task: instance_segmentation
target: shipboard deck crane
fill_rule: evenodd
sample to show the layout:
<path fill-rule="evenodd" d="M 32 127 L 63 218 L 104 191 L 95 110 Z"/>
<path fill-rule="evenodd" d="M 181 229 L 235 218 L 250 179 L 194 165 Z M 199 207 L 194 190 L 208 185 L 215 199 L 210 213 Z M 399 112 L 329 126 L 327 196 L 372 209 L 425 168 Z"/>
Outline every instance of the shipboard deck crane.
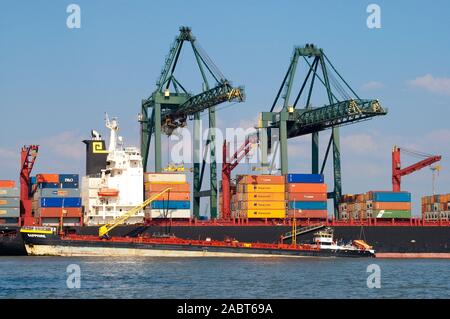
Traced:
<path fill-rule="evenodd" d="M 171 190 L 171 188 L 169 187 L 158 193 L 152 196 L 141 204 L 131 209 L 125 213 L 120 216 L 116 218 L 111 222 L 107 224 L 103 225 L 99 228 L 99 237 L 104 238 L 102 237 L 107 237 L 109 232 L 118 226 L 122 224 L 128 219 L 136 214 L 161 196 L 167 192 Z"/>

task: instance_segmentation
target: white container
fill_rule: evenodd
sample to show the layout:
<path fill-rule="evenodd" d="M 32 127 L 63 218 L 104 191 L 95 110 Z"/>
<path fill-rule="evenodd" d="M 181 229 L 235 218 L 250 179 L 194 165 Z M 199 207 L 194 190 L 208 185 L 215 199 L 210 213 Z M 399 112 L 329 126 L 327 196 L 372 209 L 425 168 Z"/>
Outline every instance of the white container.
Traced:
<path fill-rule="evenodd" d="M 178 218 L 187 219 L 191 218 L 191 210 L 189 209 L 181 209 L 163 210 L 153 209 L 151 210 L 146 210 L 146 216 L 147 218 L 151 216 L 151 218 Z"/>
<path fill-rule="evenodd" d="M 186 183 L 187 179 L 186 174 L 174 173 L 144 173 L 144 180 L 145 182 L 158 183 Z"/>

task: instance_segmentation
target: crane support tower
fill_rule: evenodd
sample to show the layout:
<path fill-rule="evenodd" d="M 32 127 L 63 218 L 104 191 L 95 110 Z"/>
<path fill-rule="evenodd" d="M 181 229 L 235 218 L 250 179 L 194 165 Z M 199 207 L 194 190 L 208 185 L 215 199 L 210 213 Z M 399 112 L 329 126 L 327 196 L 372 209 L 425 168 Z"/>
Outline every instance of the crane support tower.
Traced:
<path fill-rule="evenodd" d="M 143 167 L 146 172 L 152 134 L 154 138 L 154 158 L 155 172 L 161 172 L 162 168 L 161 159 L 161 134 L 170 135 L 177 128 L 186 126 L 188 118 L 194 120 L 194 131 L 193 152 L 194 160 L 193 175 L 193 215 L 198 218 L 200 213 L 200 197 L 210 197 L 210 206 L 211 218 L 217 218 L 217 179 L 215 130 L 216 124 L 215 106 L 224 102 L 241 102 L 245 99 L 243 87 L 233 87 L 199 45 L 197 39 L 192 35 L 190 27 L 180 27 L 180 32 L 171 47 L 156 85 L 156 90 L 146 99 L 142 101 L 139 119 L 141 126 L 141 151 L 143 158 Z M 195 95 L 190 93 L 186 89 L 175 76 L 175 71 L 184 42 L 190 44 L 203 82 L 203 91 Z M 201 161 L 201 151 L 202 144 L 200 128 L 200 113 L 208 109 L 209 132 L 203 154 L 203 158 Z M 210 189 L 202 192 L 202 184 L 209 150 L 210 180 Z"/>
<path fill-rule="evenodd" d="M 323 173 L 331 145 L 333 146 L 333 156 L 334 190 L 328 194 L 328 198 L 334 198 L 334 214 L 338 215 L 338 204 L 342 193 L 339 126 L 350 124 L 387 114 L 387 110 L 382 107 L 378 100 L 361 99 L 337 71 L 323 51 L 311 43 L 303 47 L 296 47 L 284 78 L 269 112 L 260 113 L 259 128 L 266 130 L 278 129 L 279 133 L 281 174 L 288 174 L 288 139 L 310 134 L 312 135 L 312 173 Z M 332 132 L 321 167 L 319 165 L 319 132 L 330 128 Z M 294 100 L 290 100 L 294 89 L 294 81 L 297 69 L 300 61 L 305 62 L 307 75 L 301 83 Z M 317 107 L 312 105 L 313 96 L 317 95 L 317 91 L 326 93 L 325 97 L 318 97 L 328 101 L 323 107 Z M 260 146 L 264 148 L 263 153 L 270 153 L 272 141 L 261 138 Z M 283 100 L 278 111 L 274 111 L 281 96 Z M 315 88 L 320 86 L 319 91 Z"/>
<path fill-rule="evenodd" d="M 34 219 L 32 213 L 31 198 L 32 194 L 31 183 L 31 173 L 38 155 L 39 145 L 30 145 L 28 146 L 23 146 L 21 152 L 21 159 L 20 182 L 20 195 L 21 209 L 20 207 L 21 225 L 24 226 L 30 226 L 34 225 Z"/>
<path fill-rule="evenodd" d="M 436 162 L 440 161 L 442 157 L 439 155 L 433 155 L 415 151 L 410 150 L 396 146 L 394 146 L 392 150 L 392 187 L 394 192 L 401 192 L 401 177 L 408 175 L 423 168 L 431 165 Z M 416 163 L 406 167 L 405 168 L 401 168 L 400 154 L 401 150 L 406 153 L 415 156 L 424 158 L 424 159 Z"/>

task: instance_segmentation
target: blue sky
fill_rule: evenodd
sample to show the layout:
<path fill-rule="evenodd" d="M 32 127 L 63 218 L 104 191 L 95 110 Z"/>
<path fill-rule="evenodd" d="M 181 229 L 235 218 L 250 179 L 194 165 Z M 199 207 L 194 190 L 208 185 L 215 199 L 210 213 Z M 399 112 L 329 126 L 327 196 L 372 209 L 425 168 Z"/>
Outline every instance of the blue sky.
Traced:
<path fill-rule="evenodd" d="M 142 98 L 146 98 L 155 88 L 155 83 L 170 45 L 182 24 L 190 26 L 202 46 L 226 76 L 235 84 L 245 85 L 247 102 L 224 109 L 219 116 L 219 126 L 251 125 L 260 111 L 268 111 L 286 70 L 294 46 L 312 42 L 322 47 L 343 76 L 363 98 L 378 98 L 389 110 L 389 116 L 341 128 L 344 192 L 351 193 L 390 188 L 390 148 L 395 144 L 443 156 L 442 170 L 438 180 L 438 192 L 450 192 L 450 108 L 449 20 L 450 2 L 444 1 L 383 1 L 226 1 L 76 1 L 1 1 L 0 24 L 0 179 L 18 179 L 19 151 L 23 144 L 38 143 L 42 149 L 34 172 L 83 173 L 84 159 L 82 139 L 88 137 L 92 127 L 106 133 L 103 124 L 104 111 L 119 117 L 122 133 L 128 143 L 137 145 L 139 132 L 136 120 Z M 294 172 L 306 171 L 310 168 L 309 137 L 290 141 L 290 169 Z M 417 214 L 420 196 L 431 193 L 431 173 L 428 168 L 404 179 L 404 189 L 413 192 Z M 71 2 L 81 6 L 81 29 L 67 29 L 66 24 L 66 8 Z M 180 70 L 192 91 L 198 90 L 197 72 L 187 54 Z M 373 2 L 381 7 L 381 29 L 368 29 L 366 6 Z M 321 135 L 322 146 L 328 136 L 326 132 Z M 331 183 L 329 169 L 326 174 Z"/>

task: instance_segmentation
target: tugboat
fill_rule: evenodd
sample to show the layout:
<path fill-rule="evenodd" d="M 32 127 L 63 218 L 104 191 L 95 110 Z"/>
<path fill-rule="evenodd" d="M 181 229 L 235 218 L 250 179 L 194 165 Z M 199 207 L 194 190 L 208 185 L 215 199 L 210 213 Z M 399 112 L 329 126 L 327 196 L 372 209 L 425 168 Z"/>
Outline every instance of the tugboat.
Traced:
<path fill-rule="evenodd" d="M 368 245 L 365 241 L 361 240 L 354 240 L 350 243 L 346 244 L 339 244 L 334 240 L 333 233 L 333 229 L 328 227 L 323 230 L 314 233 L 313 238 L 313 243 L 323 251 L 328 251 L 333 254 L 340 257 L 346 257 L 350 255 L 363 255 L 367 257 L 375 257 L 375 252 L 372 246 Z"/>

